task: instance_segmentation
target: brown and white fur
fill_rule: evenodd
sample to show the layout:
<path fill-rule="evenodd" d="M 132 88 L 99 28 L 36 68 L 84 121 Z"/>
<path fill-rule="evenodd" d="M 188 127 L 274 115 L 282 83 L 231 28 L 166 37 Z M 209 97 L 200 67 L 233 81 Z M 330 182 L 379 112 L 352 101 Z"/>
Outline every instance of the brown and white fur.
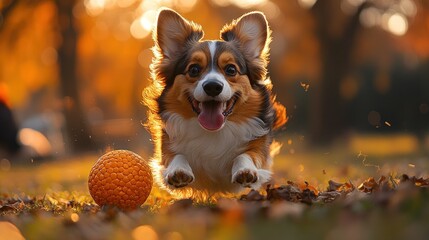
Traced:
<path fill-rule="evenodd" d="M 277 102 L 271 92 L 271 81 L 266 77 L 270 40 L 270 31 L 265 16 L 260 12 L 250 12 L 222 28 L 220 40 L 203 41 L 203 32 L 201 26 L 187 20 L 171 9 L 163 9 L 159 12 L 156 28 L 153 33 L 155 44 L 153 48 L 154 58 L 151 67 L 152 83 L 143 93 L 144 102 L 149 108 L 147 125 L 151 133 L 155 146 L 153 166 L 157 182 L 171 193 L 178 196 L 210 196 L 216 193 L 236 193 L 247 187 L 257 189 L 270 180 L 272 160 L 270 153 L 270 146 L 273 141 L 273 130 L 278 129 L 286 122 L 286 109 Z"/>

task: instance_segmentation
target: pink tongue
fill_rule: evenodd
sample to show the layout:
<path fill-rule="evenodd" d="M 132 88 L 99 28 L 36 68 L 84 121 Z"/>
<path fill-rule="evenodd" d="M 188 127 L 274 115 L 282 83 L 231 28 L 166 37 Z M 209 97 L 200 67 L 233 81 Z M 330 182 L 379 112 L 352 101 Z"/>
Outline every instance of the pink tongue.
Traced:
<path fill-rule="evenodd" d="M 203 102 L 202 105 L 201 111 L 198 117 L 199 122 L 202 127 L 208 130 L 213 131 L 220 129 L 224 123 L 224 117 L 222 113 L 222 106 L 221 102 L 213 101 L 209 101 L 207 102 Z"/>

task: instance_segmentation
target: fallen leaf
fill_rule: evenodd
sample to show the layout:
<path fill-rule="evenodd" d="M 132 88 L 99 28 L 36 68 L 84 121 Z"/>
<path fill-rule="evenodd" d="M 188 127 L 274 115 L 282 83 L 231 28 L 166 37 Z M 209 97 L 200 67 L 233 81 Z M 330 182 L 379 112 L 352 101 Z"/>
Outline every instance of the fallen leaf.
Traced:
<path fill-rule="evenodd" d="M 342 185 L 343 187 L 343 183 L 339 183 L 332 180 L 329 180 L 328 182 L 328 186 L 327 190 L 328 192 L 331 191 L 337 191 Z"/>
<path fill-rule="evenodd" d="M 289 185 L 285 185 L 275 188 L 268 188 L 267 191 L 267 200 L 273 201 L 278 200 L 284 200 L 294 202 L 298 202 L 300 201 L 300 197 L 301 191 L 296 187 L 290 184 Z"/>
<path fill-rule="evenodd" d="M 240 199 L 240 200 L 251 201 L 261 201 L 265 199 L 265 198 L 261 193 L 257 191 L 252 189 L 249 193 L 241 196 Z"/>
<path fill-rule="evenodd" d="M 317 195 L 313 191 L 309 189 L 305 189 L 302 193 L 301 200 L 301 202 L 308 204 L 312 204 L 317 199 Z"/>
<path fill-rule="evenodd" d="M 327 190 L 328 192 L 332 191 L 336 191 L 341 192 L 348 193 L 354 190 L 355 189 L 354 185 L 350 182 L 343 183 L 339 183 L 332 180 L 329 180 L 328 183 L 329 184 Z"/>
<path fill-rule="evenodd" d="M 342 193 L 341 192 L 333 191 L 329 191 L 325 192 L 321 192 L 318 196 L 316 200 L 320 202 L 320 201 L 326 203 L 332 202 L 336 200 L 336 199 L 342 195 Z"/>
<path fill-rule="evenodd" d="M 358 186 L 358 189 L 366 193 L 370 193 L 374 191 L 374 190 L 378 188 L 378 184 L 377 183 L 372 176 Z"/>
<path fill-rule="evenodd" d="M 405 175 L 406 174 L 402 175 L 401 181 L 408 181 L 406 180 L 413 182 L 415 186 L 422 187 L 429 187 L 429 178 L 421 178 L 423 177 L 418 178 L 414 176 L 412 177 L 407 177 L 409 176 Z"/>

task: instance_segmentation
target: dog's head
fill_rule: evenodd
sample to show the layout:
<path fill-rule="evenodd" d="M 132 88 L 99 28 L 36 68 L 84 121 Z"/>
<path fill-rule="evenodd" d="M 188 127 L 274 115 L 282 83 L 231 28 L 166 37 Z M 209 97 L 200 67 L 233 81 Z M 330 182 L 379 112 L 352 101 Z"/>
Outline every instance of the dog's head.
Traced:
<path fill-rule="evenodd" d="M 188 21 L 172 10 L 162 9 L 158 16 L 156 28 L 153 35 L 155 43 L 154 51 L 155 57 L 152 67 L 153 78 L 161 83 L 163 90 L 158 99 L 158 112 L 178 113 L 185 118 L 197 117 L 200 124 L 205 130 L 216 131 L 221 129 L 227 120 L 237 122 L 244 121 L 250 118 L 268 114 L 262 108 L 270 108 L 272 102 L 268 92 L 271 88 L 267 85 L 266 76 L 266 69 L 270 38 L 270 31 L 265 16 L 259 12 L 253 12 L 246 14 L 221 29 L 221 40 L 209 41 L 202 41 L 204 33 L 199 25 Z"/>

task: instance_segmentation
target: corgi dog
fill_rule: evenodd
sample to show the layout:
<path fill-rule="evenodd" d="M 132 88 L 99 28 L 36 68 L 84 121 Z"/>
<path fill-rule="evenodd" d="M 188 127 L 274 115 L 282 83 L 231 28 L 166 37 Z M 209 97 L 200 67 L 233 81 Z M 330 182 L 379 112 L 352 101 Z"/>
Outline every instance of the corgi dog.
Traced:
<path fill-rule="evenodd" d="M 287 119 L 285 107 L 276 101 L 271 91 L 272 87 L 271 81 L 267 78 L 267 71 L 270 37 L 271 32 L 264 14 L 260 12 L 250 12 L 224 26 L 221 31 L 219 40 L 202 40 L 204 34 L 200 25 L 185 19 L 175 11 L 165 8 L 159 11 L 153 37 L 155 44 L 153 48 L 154 57 L 151 66 L 151 83 L 143 92 L 143 102 L 148 108 L 148 120 L 146 124 L 151 134 L 154 145 L 154 155 L 152 165 L 156 181 L 173 195 L 181 197 L 204 196 L 213 196 L 217 193 L 221 194 L 236 193 L 247 188 L 257 189 L 270 180 L 272 160 L 270 153 L 270 146 L 273 142 L 273 131 L 284 125 Z"/>

